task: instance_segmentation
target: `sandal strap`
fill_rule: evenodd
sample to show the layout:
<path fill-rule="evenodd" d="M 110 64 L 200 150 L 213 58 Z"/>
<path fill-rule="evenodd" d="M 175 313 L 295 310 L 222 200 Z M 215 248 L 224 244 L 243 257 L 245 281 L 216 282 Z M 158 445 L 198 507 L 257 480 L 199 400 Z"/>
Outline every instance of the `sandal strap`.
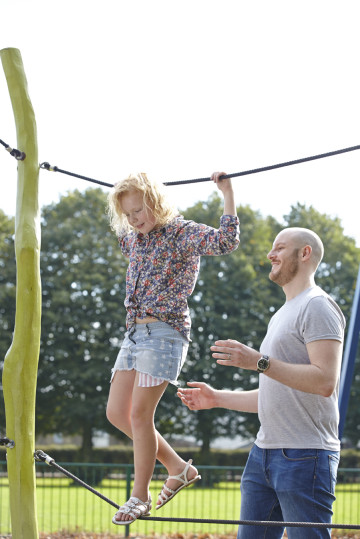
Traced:
<path fill-rule="evenodd" d="M 177 475 L 172 476 L 168 476 L 167 480 L 166 481 L 170 479 L 178 480 L 179 481 L 185 485 L 188 483 L 187 474 L 188 471 L 193 461 L 190 458 L 188 462 L 187 462 L 185 467 L 182 472 Z M 172 490 L 167 487 L 166 486 L 167 490 L 171 491 Z"/>
<path fill-rule="evenodd" d="M 176 491 L 173 490 L 166 486 L 165 483 L 164 484 L 160 493 L 159 494 L 159 495 L 163 501 L 166 501 L 172 498 Z M 166 493 L 167 490 L 170 494 L 170 496 L 167 492 Z M 166 488 L 166 491 L 165 490 Z"/>
<path fill-rule="evenodd" d="M 124 514 L 128 514 L 135 519 L 149 512 L 151 503 L 150 497 L 147 502 L 143 502 L 143 501 L 136 497 L 131 497 L 124 505 L 120 507 L 118 511 Z"/>
<path fill-rule="evenodd" d="M 186 486 L 189 482 L 187 478 L 187 473 L 193 461 L 190 458 L 182 472 L 177 475 L 169 476 L 164 483 L 159 495 L 164 502 L 172 498 L 179 489 L 180 487 L 174 490 L 167 486 L 166 483 L 169 479 L 173 479 L 181 482 L 183 486 Z"/>

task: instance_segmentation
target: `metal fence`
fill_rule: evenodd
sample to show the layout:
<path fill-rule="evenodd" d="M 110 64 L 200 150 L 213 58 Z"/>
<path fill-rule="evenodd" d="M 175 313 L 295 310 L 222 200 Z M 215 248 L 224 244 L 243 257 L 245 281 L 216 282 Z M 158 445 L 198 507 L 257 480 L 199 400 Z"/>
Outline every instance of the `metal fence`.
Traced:
<path fill-rule="evenodd" d="M 40 532 L 46 533 L 48 537 L 57 532 L 85 532 L 103 534 L 117 534 L 123 537 L 128 535 L 129 531 L 141 535 L 184 533 L 202 533 L 231 535 L 236 532 L 236 525 L 194 523 L 190 522 L 182 523 L 167 521 L 155 521 L 138 520 L 129 527 L 112 525 L 111 520 L 116 511 L 114 507 L 60 472 L 44 463 L 36 463 L 38 527 Z M 202 480 L 184 491 L 171 502 L 158 511 L 152 510 L 152 516 L 171 518 L 238 520 L 240 509 L 240 484 L 243 467 L 229 467 L 197 466 Z M 130 497 L 133 475 L 133 465 L 61 463 L 64 468 L 111 500 L 121 505 Z M 360 469 L 339 469 L 333 523 L 355 525 L 360 524 Z M 9 489 L 5 462 L 0 462 L 0 535 L 5 536 L 11 533 L 11 526 L 9 506 Z M 156 498 L 166 477 L 163 468 L 157 466 L 151 486 L 154 507 L 156 502 Z"/>

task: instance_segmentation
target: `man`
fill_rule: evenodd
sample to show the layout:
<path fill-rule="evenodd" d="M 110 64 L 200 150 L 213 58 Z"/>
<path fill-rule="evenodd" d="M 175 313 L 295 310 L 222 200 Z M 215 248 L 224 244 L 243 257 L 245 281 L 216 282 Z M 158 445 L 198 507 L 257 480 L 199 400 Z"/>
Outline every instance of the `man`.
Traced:
<path fill-rule="evenodd" d="M 259 372 L 259 388 L 251 391 L 236 391 L 216 390 L 201 382 L 188 383 L 190 388 L 178 389 L 178 397 L 192 410 L 220 407 L 238 411 L 258 413 L 261 425 L 246 465 L 241 483 L 241 520 L 309 522 L 331 522 L 332 508 L 339 459 L 340 443 L 338 436 L 338 391 L 345 323 L 344 315 L 331 297 L 315 284 L 314 275 L 323 255 L 323 245 L 317 234 L 305 228 L 287 228 L 280 232 L 267 256 L 273 266 L 268 278 L 283 288 L 287 300 L 270 321 L 267 332 L 259 352 L 235 340 L 216 341 L 211 348 L 213 357 L 220 364 Z M 239 525 L 238 539 L 282 538 L 284 528 L 271 526 Z M 330 528 L 311 528 L 289 527 L 287 531 L 289 539 L 331 537 Z"/>

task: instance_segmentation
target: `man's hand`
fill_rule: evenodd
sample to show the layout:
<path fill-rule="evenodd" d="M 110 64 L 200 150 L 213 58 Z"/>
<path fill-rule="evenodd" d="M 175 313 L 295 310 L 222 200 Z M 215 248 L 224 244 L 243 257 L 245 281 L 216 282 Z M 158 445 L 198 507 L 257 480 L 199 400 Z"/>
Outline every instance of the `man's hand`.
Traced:
<path fill-rule="evenodd" d="M 178 388 L 177 395 L 186 406 L 191 410 L 212 409 L 216 404 L 216 398 L 215 400 L 216 391 L 207 384 L 202 382 L 188 382 L 187 384 L 191 388 Z"/>
<path fill-rule="evenodd" d="M 257 360 L 261 357 L 261 353 L 233 339 L 228 339 L 226 340 L 222 340 L 216 341 L 214 345 L 210 347 L 212 352 L 212 356 L 216 359 L 218 364 L 252 370 L 257 370 Z"/>

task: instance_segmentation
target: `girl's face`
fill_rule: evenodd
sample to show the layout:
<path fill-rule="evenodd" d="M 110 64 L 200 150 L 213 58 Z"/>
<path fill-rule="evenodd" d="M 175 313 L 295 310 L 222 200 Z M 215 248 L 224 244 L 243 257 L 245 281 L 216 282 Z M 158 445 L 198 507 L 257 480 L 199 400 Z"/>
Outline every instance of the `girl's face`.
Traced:
<path fill-rule="evenodd" d="M 156 220 L 151 211 L 144 204 L 142 195 L 136 191 L 132 191 L 122 195 L 120 202 L 121 209 L 127 218 L 128 222 L 137 232 L 141 232 L 143 234 L 148 234 L 156 225 Z"/>

